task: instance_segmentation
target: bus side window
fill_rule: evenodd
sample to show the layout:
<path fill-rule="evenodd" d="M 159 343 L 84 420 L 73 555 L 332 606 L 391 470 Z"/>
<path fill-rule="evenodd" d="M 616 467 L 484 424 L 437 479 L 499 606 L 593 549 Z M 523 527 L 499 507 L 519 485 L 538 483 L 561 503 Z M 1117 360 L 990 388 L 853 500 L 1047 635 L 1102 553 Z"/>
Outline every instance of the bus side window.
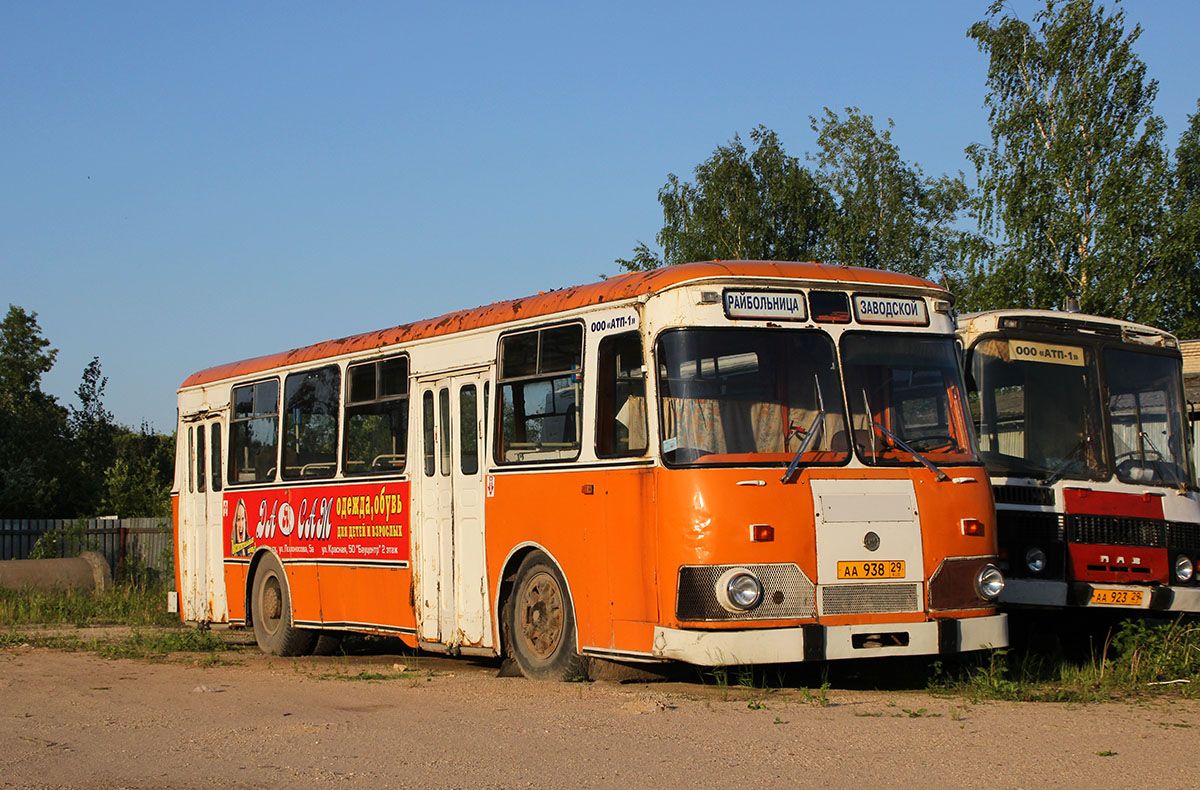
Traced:
<path fill-rule="evenodd" d="M 511 334 L 500 339 L 500 430 L 495 459 L 501 463 L 573 459 L 579 456 L 580 438 L 583 328 L 579 323 Z"/>
<path fill-rule="evenodd" d="M 439 392 L 439 414 L 441 475 L 450 476 L 451 451 L 450 402 L 449 388 L 441 388 Z"/>
<path fill-rule="evenodd" d="M 283 473 L 285 479 L 331 478 L 336 472 L 337 425 L 340 387 L 340 370 L 335 364 L 320 368 L 288 375 L 285 382 Z"/>
<path fill-rule="evenodd" d="M 408 415 L 409 397 L 408 358 L 394 357 L 349 366 L 347 374 L 346 407 L 344 421 L 345 441 L 342 472 L 349 475 L 389 474 L 402 472 L 405 467 L 408 436 Z"/>
<path fill-rule="evenodd" d="M 597 384 L 597 418 L 596 447 L 597 457 L 643 456 L 649 446 L 646 417 L 645 376 L 641 339 L 639 333 L 627 333 L 603 339 L 599 346 Z"/>
<path fill-rule="evenodd" d="M 206 491 L 206 460 L 205 453 L 206 451 L 204 431 L 204 425 L 197 426 L 197 445 L 196 466 L 197 488 L 198 492 L 203 493 Z"/>
<path fill-rule="evenodd" d="M 460 433 L 460 464 L 461 472 L 465 475 L 475 475 L 478 471 L 478 430 L 479 426 L 477 410 L 477 393 L 475 385 L 468 384 L 461 387 L 459 391 L 459 399 L 460 413 L 459 417 Z"/>
<path fill-rule="evenodd" d="M 434 403 L 432 391 L 426 391 L 422 397 L 422 416 L 424 474 L 427 478 L 434 475 L 436 470 L 435 463 L 435 451 L 434 442 L 435 438 L 434 417 Z"/>
<path fill-rule="evenodd" d="M 212 445 L 211 460 L 211 487 L 213 491 L 218 492 L 222 490 L 221 467 L 221 427 L 220 423 L 214 423 L 211 428 L 211 441 Z"/>
<path fill-rule="evenodd" d="M 278 402 L 279 382 L 277 378 L 234 388 L 232 392 L 233 411 L 230 421 L 229 457 L 227 466 L 229 483 L 268 482 L 274 480 L 278 445 Z"/>
<path fill-rule="evenodd" d="M 194 428 L 189 425 L 188 432 L 188 447 L 186 459 L 186 464 L 188 471 L 188 487 L 189 493 L 194 493 L 195 489 L 194 480 L 194 468 L 193 464 L 194 452 Z"/>

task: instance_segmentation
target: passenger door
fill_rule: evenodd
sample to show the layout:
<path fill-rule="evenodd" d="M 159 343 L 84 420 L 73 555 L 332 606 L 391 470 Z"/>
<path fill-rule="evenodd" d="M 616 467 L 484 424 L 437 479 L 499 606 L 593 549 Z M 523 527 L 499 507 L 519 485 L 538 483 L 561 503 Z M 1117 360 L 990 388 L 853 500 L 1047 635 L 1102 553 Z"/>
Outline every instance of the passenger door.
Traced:
<path fill-rule="evenodd" d="M 415 470 L 419 478 L 419 497 L 414 539 L 417 575 L 415 580 L 419 637 L 428 646 L 452 651 L 474 647 L 484 648 L 493 646 L 484 545 L 484 497 L 483 450 L 485 443 L 485 369 L 419 380 L 417 390 L 420 417 L 421 467 Z"/>
<path fill-rule="evenodd" d="M 224 443 L 223 416 L 220 412 L 205 412 L 185 418 L 188 467 L 182 497 L 179 556 L 181 587 L 179 593 L 185 619 L 202 622 L 227 619 L 227 603 L 224 595 L 223 530 Z"/>

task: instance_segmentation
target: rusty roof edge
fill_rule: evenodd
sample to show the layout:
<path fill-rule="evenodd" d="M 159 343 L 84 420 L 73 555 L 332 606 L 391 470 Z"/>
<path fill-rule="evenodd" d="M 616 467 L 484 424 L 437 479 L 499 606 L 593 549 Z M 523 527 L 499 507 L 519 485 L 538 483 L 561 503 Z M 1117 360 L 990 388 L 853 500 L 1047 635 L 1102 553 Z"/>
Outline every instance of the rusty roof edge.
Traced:
<path fill-rule="evenodd" d="M 644 272 L 621 274 L 595 283 L 571 286 L 534 295 L 461 310 L 417 321 L 206 368 L 194 373 L 181 383 L 179 390 L 280 367 L 328 358 L 456 332 L 499 325 L 516 320 L 619 301 L 695 282 L 733 277 L 805 279 L 838 283 L 931 289 L 950 294 L 943 286 L 914 276 L 875 269 L 848 267 L 816 262 L 736 261 L 710 261 L 675 265 Z"/>

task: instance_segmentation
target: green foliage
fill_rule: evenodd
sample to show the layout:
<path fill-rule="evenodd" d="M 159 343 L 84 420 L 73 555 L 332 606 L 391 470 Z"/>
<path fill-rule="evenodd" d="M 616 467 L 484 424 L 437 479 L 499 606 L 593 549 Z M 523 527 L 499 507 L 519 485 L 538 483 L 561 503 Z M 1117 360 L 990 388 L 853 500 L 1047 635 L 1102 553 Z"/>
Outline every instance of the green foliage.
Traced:
<path fill-rule="evenodd" d="M 1160 320 L 1163 326 L 1169 327 L 1181 337 L 1192 338 L 1200 337 L 1200 101 L 1198 111 L 1190 116 L 1187 130 L 1182 134 L 1175 152 L 1175 161 L 1171 173 L 1162 241 L 1161 261 L 1156 274 L 1158 280 L 1153 290 L 1159 296 Z"/>
<path fill-rule="evenodd" d="M 165 658 L 169 653 L 184 652 L 222 652 L 230 649 L 221 636 L 211 631 L 192 628 L 175 628 L 165 631 L 154 630 L 150 631 L 135 630 L 127 636 L 115 641 L 102 643 L 97 646 L 97 653 L 103 658 Z"/>
<path fill-rule="evenodd" d="M 103 396 L 108 379 L 102 375 L 99 357 L 94 357 L 85 368 L 76 394 L 80 404 L 78 408 L 71 406 L 68 423 L 76 469 L 69 495 L 74 504 L 63 506 L 63 512 L 94 513 L 105 488 L 106 469 L 112 462 L 115 451 L 115 438 L 119 429 L 114 423 L 112 414 L 103 406 Z"/>
<path fill-rule="evenodd" d="M 1111 638 L 1095 646 L 1092 656 L 1078 661 L 1061 655 L 1041 654 L 1029 648 L 996 650 L 976 657 L 964 657 L 951 668 L 941 667 L 930 683 L 931 688 L 965 695 L 973 699 L 997 699 L 1027 701 L 1083 702 L 1166 693 L 1194 696 L 1200 689 L 1200 626 L 1190 622 L 1152 624 L 1140 618 L 1121 623 Z"/>
<path fill-rule="evenodd" d="M 79 519 L 68 527 L 49 530 L 41 534 L 29 552 L 28 559 L 47 559 L 78 556 L 81 552 L 96 550 L 98 547 L 94 539 L 88 535 L 86 520 Z"/>
<path fill-rule="evenodd" d="M 656 239 L 664 251 L 661 256 L 639 243 L 630 259 L 617 259 L 617 264 L 628 271 L 640 271 L 689 261 L 747 259 L 808 260 L 816 256 L 835 209 L 829 194 L 796 158 L 787 155 L 776 134 L 761 125 L 749 133 L 754 149 L 749 151 L 738 136 L 724 146 L 719 146 L 709 158 L 695 167 L 695 182 L 682 181 L 672 173 L 657 195 L 663 208 L 664 224 Z"/>
<path fill-rule="evenodd" d="M 92 625 L 127 625 L 142 626 L 179 624 L 178 616 L 166 612 L 166 585 L 143 585 L 124 583 L 99 593 L 85 592 L 76 590 L 45 592 L 22 590 L 0 589 L 0 625 L 9 626 L 58 624 L 83 626 Z"/>
<path fill-rule="evenodd" d="M 917 166 L 904 163 L 891 139 L 892 122 L 882 133 L 875 128 L 873 119 L 856 108 L 848 108 L 844 119 L 826 108 L 823 119 L 810 119 L 819 141 L 816 174 L 786 153 L 776 133 L 761 126 L 751 131 L 752 151 L 737 136 L 694 169 L 694 182 L 684 182 L 672 173 L 658 195 L 665 221 L 657 237 L 662 255 L 639 243 L 629 259 L 617 259 L 617 264 L 631 272 L 691 261 L 717 259 L 826 260 L 833 263 L 886 269 L 937 278 L 950 285 L 965 280 L 966 260 L 982 243 L 978 236 L 959 228 L 959 218 L 968 205 L 969 193 L 962 176 L 927 178 Z"/>
<path fill-rule="evenodd" d="M 170 483 L 158 478 L 150 460 L 142 456 L 118 457 L 104 473 L 105 490 L 102 500 L 104 510 L 126 517 L 166 517 L 170 515 Z"/>
<path fill-rule="evenodd" d="M 34 314 L 12 305 L 0 328 L 0 518 L 60 518 L 117 514 L 126 517 L 170 515 L 169 495 L 174 471 L 174 437 L 154 434 L 143 424 L 140 434 L 117 424 L 102 402 L 108 379 L 103 376 L 99 358 L 95 356 L 84 370 L 76 394 L 80 405 L 65 409 L 40 389 L 42 375 L 51 369 L 57 353 L 42 336 Z"/>
<path fill-rule="evenodd" d="M 963 280 L 968 254 L 982 242 L 976 235 L 960 228 L 957 223 L 968 204 L 969 192 L 961 173 L 954 177 L 926 178 L 918 166 L 905 163 L 890 136 L 895 123 L 889 119 L 887 129 L 877 131 L 872 117 L 851 106 L 843 119 L 826 107 L 822 120 L 810 116 L 811 128 L 818 133 L 819 180 L 831 194 L 837 206 L 822 248 L 822 257 L 829 262 L 889 270 L 935 279 L 951 286 Z"/>
<path fill-rule="evenodd" d="M 69 466 L 67 414 L 54 398 L 41 390 L 41 376 L 51 369 L 57 353 L 41 335 L 36 313 L 27 313 L 20 307 L 10 305 L 7 315 L 0 325 L 0 518 L 54 517 L 65 485 L 64 472 Z"/>
<path fill-rule="evenodd" d="M 1048 1 L 1030 25 L 1010 15 L 1003 2 L 992 3 L 987 20 L 974 24 L 967 33 L 989 57 L 986 104 L 992 129 L 991 146 L 976 144 L 966 149 L 980 177 L 979 214 L 983 230 L 999 237 L 995 258 L 975 272 L 973 307 L 1061 307 L 1069 293 L 1077 295 L 1083 311 L 1154 323 L 1159 319 L 1159 296 L 1172 285 L 1160 269 L 1158 231 L 1167 185 L 1167 163 L 1162 141 L 1164 122 L 1152 111 L 1158 83 L 1147 79 L 1145 65 L 1132 50 L 1141 28 L 1125 33 L 1123 12 L 1094 7 L 1091 0 Z"/>

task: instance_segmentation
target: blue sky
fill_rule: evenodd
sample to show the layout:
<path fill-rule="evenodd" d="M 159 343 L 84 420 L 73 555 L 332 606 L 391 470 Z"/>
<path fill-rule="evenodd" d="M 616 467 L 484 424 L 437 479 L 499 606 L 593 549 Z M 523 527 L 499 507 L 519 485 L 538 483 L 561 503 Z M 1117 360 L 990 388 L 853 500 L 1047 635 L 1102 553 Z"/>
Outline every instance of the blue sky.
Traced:
<path fill-rule="evenodd" d="M 969 169 L 962 149 L 989 136 L 983 100 L 986 62 L 965 30 L 985 15 L 987 3 L 962 0 L 895 2 L 604 3 L 0 2 L 0 310 L 11 303 L 35 312 L 59 359 L 42 386 L 67 405 L 90 358 L 98 355 L 109 381 L 105 402 L 121 423 L 173 430 L 176 388 L 187 375 L 204 367 L 559 287 L 594 281 L 640 240 L 652 244 L 662 218 L 655 194 L 670 172 L 686 177 L 714 148 L 762 123 L 777 132 L 789 153 L 802 157 L 816 148 L 808 116 L 856 105 L 882 125 L 891 117 L 900 154 L 932 175 Z M 1194 52 L 1200 5 L 1186 0 L 1132 0 L 1122 4 L 1130 23 L 1144 26 L 1137 50 L 1161 88 L 1157 105 L 1173 147 L 1200 95 L 1200 60 Z M 1029 20 L 1037 5 L 1021 0 L 1011 6 Z"/>

